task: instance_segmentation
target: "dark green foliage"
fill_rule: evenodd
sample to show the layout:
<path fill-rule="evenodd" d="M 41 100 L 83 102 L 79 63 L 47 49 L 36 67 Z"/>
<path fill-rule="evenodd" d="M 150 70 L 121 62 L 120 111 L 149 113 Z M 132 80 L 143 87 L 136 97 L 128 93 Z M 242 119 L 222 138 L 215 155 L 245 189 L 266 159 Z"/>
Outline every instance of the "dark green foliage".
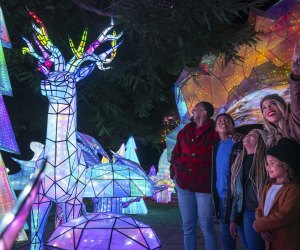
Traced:
<path fill-rule="evenodd" d="M 207 54 L 224 55 L 224 62 L 233 59 L 240 59 L 237 54 L 237 47 L 242 44 L 251 44 L 255 42 L 253 29 L 246 22 L 247 13 L 250 7 L 256 6 L 260 1 L 253 2 L 230 0 L 179 0 L 175 1 L 143 0 L 95 1 L 97 0 L 83 1 L 92 11 L 88 11 L 82 6 L 77 5 L 81 1 L 37 0 L 20 1 L 12 0 L 0 0 L 14 49 L 5 51 L 15 97 L 14 102 L 20 102 L 22 107 L 10 113 L 17 135 L 21 137 L 28 130 L 36 129 L 41 134 L 46 134 L 46 111 L 47 101 L 39 94 L 39 81 L 43 76 L 35 70 L 37 65 L 34 59 L 29 55 L 23 56 L 21 52 L 22 48 L 25 44 L 21 38 L 21 34 L 32 40 L 32 30 L 25 6 L 37 13 L 46 26 L 50 37 L 53 42 L 62 52 L 66 60 L 70 59 L 72 54 L 68 44 L 68 35 L 72 38 L 76 47 L 79 43 L 84 27 L 88 28 L 88 44 L 94 41 L 102 30 L 110 21 L 109 17 L 97 15 L 95 11 L 101 9 L 114 16 L 117 32 L 124 31 L 123 44 L 119 47 L 117 56 L 111 65 L 112 69 L 104 72 L 97 69 L 87 78 L 78 84 L 78 130 L 96 137 L 106 147 L 117 149 L 130 135 L 134 135 L 137 141 L 145 144 L 160 145 L 161 133 L 163 129 L 163 117 L 167 115 L 176 115 L 177 111 L 172 91 L 173 84 L 184 67 L 197 67 L 203 56 Z M 26 99 L 28 104 L 26 108 Z"/>

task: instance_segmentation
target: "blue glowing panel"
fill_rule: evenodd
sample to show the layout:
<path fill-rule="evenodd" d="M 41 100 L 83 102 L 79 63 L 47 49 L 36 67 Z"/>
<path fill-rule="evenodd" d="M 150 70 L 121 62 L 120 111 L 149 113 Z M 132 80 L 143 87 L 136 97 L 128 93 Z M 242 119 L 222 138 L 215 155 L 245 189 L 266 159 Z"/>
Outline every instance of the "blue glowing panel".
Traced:
<path fill-rule="evenodd" d="M 1 37 L 0 48 L 0 94 L 5 95 L 12 96 L 12 91 L 10 82 L 7 70 L 6 63 L 3 50 L 3 47 L 10 48 L 12 47 L 9 37 L 4 18 L 1 6 L 0 9 L 0 24 L 1 34 L 0 39 Z"/>
<path fill-rule="evenodd" d="M 10 82 L 7 69 L 4 53 L 3 48 L 1 42 L 0 45 L 0 93 L 1 95 L 5 95 L 12 96 L 12 91 Z"/>
<path fill-rule="evenodd" d="M 4 17 L 1 6 L 0 7 L 0 21 L 1 37 L 1 42 L 3 46 L 4 47 L 8 48 L 12 48 L 12 47 L 8 33 Z"/>
<path fill-rule="evenodd" d="M 0 150 L 3 150 L 8 152 L 13 153 L 19 154 L 19 149 L 13 132 L 8 114 L 5 105 L 2 94 L 1 96 L 0 94 L 0 127 L 1 125 L 0 134 Z"/>
<path fill-rule="evenodd" d="M 126 149 L 125 154 L 125 158 L 126 158 L 139 164 L 140 164 L 140 163 L 137 156 L 136 152 L 137 150 L 136 144 L 134 138 L 131 136 L 128 140 L 125 147 Z"/>
<path fill-rule="evenodd" d="M 147 175 L 134 165 L 136 163 L 127 161 L 127 164 L 123 164 L 127 160 L 125 158 L 123 162 L 117 161 L 114 163 L 100 164 L 102 165 L 95 166 L 86 170 L 86 179 L 89 180 L 87 184 L 86 188 L 84 192 L 84 197 L 101 197 L 105 198 L 107 197 L 116 198 L 129 197 L 152 196 L 152 182 Z"/>
<path fill-rule="evenodd" d="M 23 161 L 13 158 L 12 159 L 20 164 L 20 171 L 14 174 L 10 174 L 9 177 L 11 184 L 12 188 L 15 190 L 23 190 L 28 183 L 30 179 L 30 176 L 34 173 L 35 167 L 35 161 Z"/>

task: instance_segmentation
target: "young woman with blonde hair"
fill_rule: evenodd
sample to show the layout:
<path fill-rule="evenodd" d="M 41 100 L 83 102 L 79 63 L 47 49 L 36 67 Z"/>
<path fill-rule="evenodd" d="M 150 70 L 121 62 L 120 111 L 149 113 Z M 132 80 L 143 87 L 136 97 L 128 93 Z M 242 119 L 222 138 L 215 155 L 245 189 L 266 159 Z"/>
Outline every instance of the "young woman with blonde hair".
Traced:
<path fill-rule="evenodd" d="M 267 145 L 272 146 L 276 145 L 279 139 L 283 137 L 293 139 L 300 143 L 300 57 L 298 53 L 298 47 L 299 46 L 295 45 L 291 68 L 292 70 L 289 80 L 291 103 L 287 105 L 283 98 L 276 94 L 267 95 L 261 100 L 260 105 L 264 120 L 264 127 L 267 132 L 268 136 Z"/>

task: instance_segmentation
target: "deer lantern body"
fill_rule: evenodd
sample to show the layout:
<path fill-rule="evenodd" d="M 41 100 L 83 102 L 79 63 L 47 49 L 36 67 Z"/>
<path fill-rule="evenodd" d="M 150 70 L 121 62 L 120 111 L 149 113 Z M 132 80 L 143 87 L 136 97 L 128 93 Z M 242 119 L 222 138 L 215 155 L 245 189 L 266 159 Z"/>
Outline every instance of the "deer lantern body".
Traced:
<path fill-rule="evenodd" d="M 45 27 L 41 20 L 32 12 L 29 12 L 34 21 L 32 25 L 34 32 L 34 40 L 36 44 L 42 52 L 42 56 L 36 53 L 32 44 L 25 37 L 24 39 L 28 46 L 22 50 L 37 58 L 39 69 L 47 78 L 41 81 L 41 93 L 48 98 L 49 102 L 47 133 L 47 137 L 44 149 L 39 157 L 38 161 L 42 160 L 46 160 L 45 175 L 34 203 L 31 214 L 31 249 L 43 249 L 43 238 L 45 226 L 50 209 L 53 202 L 57 204 L 57 212 L 56 225 L 62 222 L 66 222 L 74 218 L 79 217 L 82 203 L 82 197 L 86 185 L 85 174 L 86 168 L 82 153 L 76 142 L 77 117 L 76 94 L 76 83 L 89 75 L 96 66 L 101 70 L 109 69 L 103 65 L 110 63 L 116 55 L 116 50 L 120 43 L 116 44 L 117 39 L 123 34 L 115 35 L 117 34 L 109 35 L 108 32 L 112 29 L 113 24 L 102 32 L 98 38 L 84 51 L 87 34 L 85 29 L 79 48 L 76 50 L 71 39 L 69 39 L 71 48 L 74 54 L 73 58 L 67 63 L 66 63 L 59 49 L 55 47 L 49 38 Z M 95 55 L 95 49 L 101 44 L 111 40 L 111 45 L 108 50 L 99 55 Z M 84 62 L 85 66 L 81 67 Z"/>

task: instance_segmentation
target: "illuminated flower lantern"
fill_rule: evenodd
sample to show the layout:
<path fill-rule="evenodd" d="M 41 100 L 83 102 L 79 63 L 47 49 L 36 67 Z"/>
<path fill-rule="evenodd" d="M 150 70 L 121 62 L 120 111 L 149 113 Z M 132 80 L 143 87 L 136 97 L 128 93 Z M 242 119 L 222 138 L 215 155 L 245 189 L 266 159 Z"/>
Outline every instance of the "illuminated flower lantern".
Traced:
<path fill-rule="evenodd" d="M 257 43 L 252 47 L 244 45 L 239 48 L 238 52 L 243 61 L 230 61 L 226 67 L 222 67 L 223 61 L 222 57 L 217 58 L 211 57 L 205 58 L 198 69 L 184 70 L 175 84 L 175 98 L 178 106 L 179 114 L 183 103 L 190 113 L 195 104 L 200 101 L 207 101 L 212 103 L 216 109 L 216 113 L 221 112 L 226 112 L 232 115 L 235 121 L 236 126 L 240 126 L 252 124 L 262 123 L 262 117 L 259 105 L 260 101 L 264 95 L 268 94 L 277 93 L 284 97 L 286 101 L 289 101 L 287 78 L 289 77 L 290 71 L 290 63 L 292 56 L 294 44 L 298 42 L 300 38 L 300 5 L 298 1 L 288 0 L 280 1 L 265 12 L 255 10 L 250 13 L 249 21 L 258 33 L 257 37 L 258 39 Z M 182 124 L 173 132 L 169 135 L 171 140 L 176 139 L 176 134 L 184 124 L 186 120 L 182 119 L 182 115 L 180 114 Z M 174 141 L 168 145 L 168 157 L 174 146 Z"/>
<path fill-rule="evenodd" d="M 7 69 L 4 55 L 3 46 L 7 48 L 12 48 L 10 41 L 1 7 L 0 8 L 0 26 L 1 30 L 0 41 L 0 123 L 1 127 L 0 132 L 0 150 L 6 151 L 12 153 L 19 154 L 19 149 L 15 139 L 14 133 L 12 129 L 9 117 L 4 102 L 3 95 L 12 96 L 12 91 Z M 13 189 L 12 189 L 6 172 L 6 168 L 0 151 L 0 211 L 0 219 L 11 210 L 15 203 L 16 196 L 15 195 Z M 22 229 L 18 236 L 17 241 L 22 241 L 27 240 L 26 232 Z"/>
<path fill-rule="evenodd" d="M 150 177 L 155 183 L 156 187 L 160 187 L 160 191 L 154 193 L 153 195 L 153 199 L 158 203 L 167 203 L 171 202 L 171 193 L 174 192 L 174 183 L 172 179 L 170 179 L 170 174 L 169 167 L 170 165 L 167 159 L 167 149 L 164 149 L 164 150 L 159 160 L 158 169 L 158 173 L 155 175 Z"/>
<path fill-rule="evenodd" d="M 89 214 L 76 219 L 59 226 L 51 236 L 46 245 L 52 249 L 121 249 L 132 249 L 136 250 L 153 249 L 160 249 L 161 244 L 157 236 L 151 227 L 127 216 L 111 213 L 101 213 L 99 214 Z"/>
<path fill-rule="evenodd" d="M 34 32 L 34 40 L 42 55 L 36 53 L 32 44 L 24 37 L 27 47 L 23 49 L 23 53 L 28 53 L 37 59 L 38 63 L 39 69 L 45 76 L 45 80 L 41 81 L 41 93 L 48 98 L 49 102 L 47 133 L 45 147 L 39 158 L 46 160 L 45 177 L 41 184 L 38 194 L 32 208 L 31 217 L 31 249 L 43 249 L 43 244 L 44 230 L 52 203 L 56 203 L 56 226 L 60 223 L 69 221 L 80 216 L 83 194 L 86 184 L 85 172 L 86 168 L 84 156 L 80 147 L 76 142 L 77 116 L 76 84 L 90 74 L 96 66 L 101 70 L 109 69 L 105 65 L 111 62 L 116 54 L 116 50 L 119 45 L 115 41 L 122 35 L 111 34 L 107 33 L 113 28 L 113 24 L 104 30 L 96 40 L 85 50 L 85 44 L 88 31 L 84 31 L 81 42 L 78 49 L 75 49 L 72 39 L 70 39 L 70 45 L 74 55 L 69 62 L 66 62 L 60 51 L 52 42 L 48 36 L 46 28 L 42 22 L 33 12 L 29 11 L 34 21 L 32 25 Z M 98 56 L 95 51 L 100 45 L 111 40 L 112 46 Z"/>

